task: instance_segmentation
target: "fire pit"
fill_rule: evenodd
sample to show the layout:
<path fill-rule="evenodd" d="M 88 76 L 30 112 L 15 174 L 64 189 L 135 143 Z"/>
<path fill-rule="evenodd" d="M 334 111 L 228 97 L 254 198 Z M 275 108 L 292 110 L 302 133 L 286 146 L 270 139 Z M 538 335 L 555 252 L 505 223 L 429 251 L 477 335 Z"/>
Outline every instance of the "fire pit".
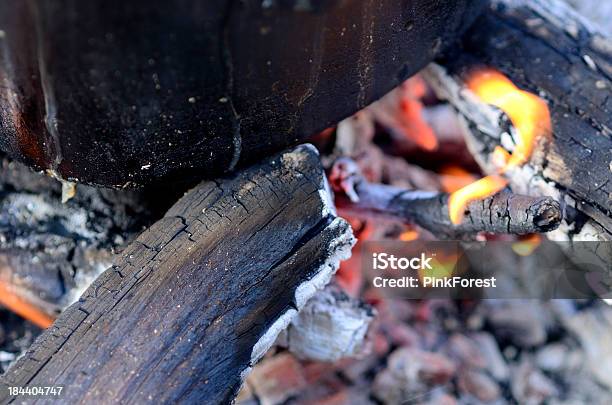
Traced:
<path fill-rule="evenodd" d="M 3 13 L 6 75 L 3 145 L 7 151 L 0 174 L 0 306 L 0 391 L 0 403 L 28 400 L 115 403 L 127 402 L 276 404 L 301 403 L 339 404 L 608 402 L 612 358 L 605 339 L 612 331 L 610 264 L 612 260 L 611 80 L 612 46 L 604 34 L 559 0 L 460 2 L 249 1 L 199 5 L 186 0 L 170 5 L 123 4 L 115 8 L 62 1 L 14 3 L 12 20 Z"/>

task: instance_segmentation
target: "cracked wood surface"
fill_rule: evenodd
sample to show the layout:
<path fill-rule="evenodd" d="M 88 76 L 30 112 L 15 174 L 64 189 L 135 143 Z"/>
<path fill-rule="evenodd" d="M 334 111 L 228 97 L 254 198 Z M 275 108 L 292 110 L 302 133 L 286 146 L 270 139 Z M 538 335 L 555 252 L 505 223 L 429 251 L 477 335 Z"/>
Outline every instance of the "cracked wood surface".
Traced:
<path fill-rule="evenodd" d="M 499 234 L 516 234 L 541 233 L 557 228 L 562 216 L 559 203 L 550 197 L 536 197 L 514 194 L 506 190 L 484 199 L 471 202 L 467 205 L 462 222 L 456 225 L 451 222 L 449 215 L 448 201 L 449 195 L 445 193 L 428 192 L 409 190 L 387 185 L 363 182 L 356 184 L 355 189 L 360 201 L 355 203 L 342 196 L 338 196 L 338 207 L 341 213 L 345 212 L 354 215 L 389 218 L 409 223 L 414 223 L 431 232 L 438 237 L 446 239 L 455 239 L 472 238 L 476 233 L 483 232 Z"/>
<path fill-rule="evenodd" d="M 123 253 L 121 259 L 98 278 L 75 304 L 69 307 L 17 362 L 0 379 L 0 403 L 11 402 L 6 386 L 43 385 L 65 385 L 62 403 L 192 403 L 197 402 L 222 403 L 231 401 L 240 386 L 244 374 L 256 359 L 253 348 L 282 315 L 294 313 L 315 291 L 310 280 L 327 281 L 337 266 L 337 255 L 346 257 L 353 241 L 348 224 L 335 216 L 325 197 L 325 178 L 315 150 L 310 146 L 301 146 L 222 180 L 203 183 L 190 191 L 171 208 L 164 217 L 140 235 Z"/>
<path fill-rule="evenodd" d="M 427 69 L 426 75 L 440 96 L 446 98 L 458 109 L 469 125 L 468 143 L 485 170 L 489 168 L 491 151 L 501 142 L 502 134 L 508 131 L 508 122 L 498 110 L 484 106 L 462 88 L 462 77 L 474 67 L 489 66 L 500 70 L 519 87 L 543 97 L 549 105 L 553 128 L 552 141 L 537 148 L 531 161 L 523 170 L 510 175 L 513 188 L 516 192 L 528 192 L 535 195 L 548 194 L 565 203 L 566 217 L 570 223 L 568 234 L 579 233 L 585 221 L 598 230 L 593 233 L 604 238 L 612 237 L 612 65 L 612 41 L 559 1 L 494 0 L 487 11 L 475 23 L 452 53 L 438 61 L 442 67 L 434 66 Z"/>

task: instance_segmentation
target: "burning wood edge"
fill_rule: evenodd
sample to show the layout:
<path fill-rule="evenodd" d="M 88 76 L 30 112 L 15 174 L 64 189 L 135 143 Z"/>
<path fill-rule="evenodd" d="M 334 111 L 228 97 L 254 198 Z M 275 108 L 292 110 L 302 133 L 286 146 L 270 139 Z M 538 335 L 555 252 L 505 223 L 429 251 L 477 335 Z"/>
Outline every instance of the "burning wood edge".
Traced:
<path fill-rule="evenodd" d="M 337 286 L 332 284 L 316 294 L 299 313 L 289 326 L 279 335 L 276 344 L 289 350 L 301 359 L 330 362 L 336 361 L 346 357 L 352 357 L 359 356 L 365 353 L 365 340 L 368 329 L 374 317 L 374 309 L 361 301 L 350 297 Z"/>
<path fill-rule="evenodd" d="M 612 86 L 612 42 L 560 1 L 493 0 L 489 8 L 472 27 L 455 51 L 424 70 L 424 76 L 440 97 L 449 101 L 460 112 L 468 146 L 485 173 L 495 173 L 494 150 L 500 145 L 507 149 L 512 143 L 511 130 L 504 115 L 500 110 L 481 102 L 465 87 L 464 78 L 475 67 L 489 67 L 500 69 L 516 86 L 542 96 L 547 102 L 553 124 L 551 138 L 537 145 L 532 158 L 526 165 L 504 172 L 513 190 L 532 196 L 550 195 L 562 203 L 566 221 L 548 237 L 558 240 L 612 240 L 612 163 L 609 158 L 612 147 L 612 101 L 609 96 Z"/>
<path fill-rule="evenodd" d="M 66 309 L 56 321 L 0 379 L 0 404 L 10 401 L 6 386 L 65 386 L 62 401 L 67 402 L 144 403 L 152 400 L 162 403 L 186 402 L 227 403 L 234 397 L 249 369 L 265 352 L 308 300 L 329 281 L 342 259 L 348 258 L 355 241 L 347 221 L 337 218 L 316 149 L 307 145 L 282 153 L 224 179 L 202 183 L 184 196 L 159 220 L 127 247 L 115 265 L 104 272 L 73 305 Z"/>
<path fill-rule="evenodd" d="M 338 193 L 336 197 L 336 205 L 340 211 L 357 216 L 368 216 L 388 218 L 416 224 L 442 238 L 459 238 L 481 232 L 512 234 L 543 233 L 555 229 L 563 218 L 559 203 L 550 197 L 533 197 L 514 194 L 508 191 L 503 191 L 485 199 L 471 202 L 467 206 L 462 222 L 458 226 L 452 223 L 449 216 L 448 201 L 449 195 L 444 193 L 409 190 L 389 185 L 369 183 L 362 175 L 355 162 L 347 158 L 341 158 L 334 164 L 330 177 L 335 190 L 349 191 L 345 194 Z M 336 180 L 340 177 L 340 187 Z"/>

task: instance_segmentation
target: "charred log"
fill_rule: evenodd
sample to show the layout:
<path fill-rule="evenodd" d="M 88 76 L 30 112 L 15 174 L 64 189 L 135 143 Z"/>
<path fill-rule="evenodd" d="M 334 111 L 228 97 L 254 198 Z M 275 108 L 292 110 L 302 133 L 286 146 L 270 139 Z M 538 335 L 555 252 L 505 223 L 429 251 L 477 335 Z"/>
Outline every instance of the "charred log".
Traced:
<path fill-rule="evenodd" d="M 562 202 L 567 220 L 556 235 L 564 239 L 612 239 L 612 175 L 610 158 L 612 151 L 612 42 L 597 30 L 559 1 L 494 0 L 487 11 L 477 21 L 453 51 L 426 70 L 425 74 L 440 96 L 449 100 L 465 119 L 468 145 L 485 171 L 493 172 L 491 155 L 495 146 L 502 144 L 510 131 L 508 120 L 501 111 L 481 103 L 463 86 L 463 78 L 475 67 L 487 66 L 500 70 L 519 87 L 537 94 L 546 100 L 551 113 L 553 132 L 550 141 L 540 143 L 528 165 L 507 172 L 513 190 L 535 196 L 550 195 Z"/>
<path fill-rule="evenodd" d="M 147 402 L 153 398 L 158 402 L 227 402 L 232 399 L 249 369 L 274 342 L 277 335 L 311 296 L 328 282 L 341 259 L 348 257 L 353 240 L 348 224 L 334 215 L 318 156 L 312 147 L 301 146 L 220 181 L 203 183 L 188 193 L 167 212 L 166 216 L 148 229 L 126 248 L 118 262 L 99 277 L 75 304 L 69 307 L 21 359 L 16 362 L 0 380 L 0 386 L 66 385 L 64 401 Z M 5 388 L 0 391 L 0 403 L 10 399 Z"/>
<path fill-rule="evenodd" d="M 4 34 L 0 67 L 3 72 L 3 86 L 0 90 L 0 147 L 14 157 L 38 169 L 48 169 L 64 179 L 113 187 L 131 187 L 161 181 L 210 178 L 235 168 L 241 162 L 254 162 L 324 129 L 369 104 L 423 67 L 472 22 L 485 0 L 433 3 L 429 0 L 339 1 L 232 1 L 202 2 L 189 0 L 174 3 L 158 0 L 120 2 L 109 8 L 106 1 L 75 2 L 66 0 L 46 1 L 1 0 L 0 21 Z"/>
<path fill-rule="evenodd" d="M 388 218 L 416 224 L 440 237 L 447 238 L 460 238 L 473 236 L 479 232 L 510 234 L 520 234 L 548 232 L 556 228 L 562 219 L 562 215 L 559 203 L 550 197 L 533 197 L 514 194 L 508 191 L 503 191 L 485 199 L 471 202 L 467 207 L 461 224 L 455 225 L 449 220 L 448 193 L 429 192 L 404 189 L 399 187 L 368 182 L 359 171 L 356 164 L 348 159 L 339 159 L 332 169 L 331 180 L 337 190 L 344 191 L 337 194 L 336 202 L 339 211 L 358 216 Z"/>

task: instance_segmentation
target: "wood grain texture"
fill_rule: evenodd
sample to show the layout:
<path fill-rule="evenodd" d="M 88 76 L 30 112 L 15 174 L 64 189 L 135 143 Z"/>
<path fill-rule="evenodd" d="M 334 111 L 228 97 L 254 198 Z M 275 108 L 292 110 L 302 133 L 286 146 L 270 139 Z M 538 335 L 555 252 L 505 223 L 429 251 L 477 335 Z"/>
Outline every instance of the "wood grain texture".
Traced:
<path fill-rule="evenodd" d="M 16 362 L 0 380 L 0 404 L 14 399 L 7 396 L 6 385 L 65 385 L 64 403 L 229 403 L 239 388 L 245 372 L 271 344 L 285 322 L 334 272 L 339 260 L 349 255 L 353 240 L 348 224 L 335 216 L 327 198 L 326 181 L 315 149 L 310 146 L 301 146 L 222 180 L 203 183 L 190 191 L 170 209 L 164 217 L 144 232 L 123 252 L 121 260 L 97 279 L 77 302 L 68 308 L 21 359 Z"/>
<path fill-rule="evenodd" d="M 553 132 L 551 141 L 538 146 L 530 163 L 511 180 L 514 192 L 546 193 L 565 203 L 566 217 L 571 223 L 566 232 L 578 234 L 587 221 L 590 226 L 586 233 L 606 239 L 612 236 L 612 82 L 612 41 L 558 0 L 543 1 L 495 0 L 466 34 L 459 45 L 439 61 L 440 66 L 433 66 L 427 69 L 426 75 L 440 96 L 447 98 L 460 112 L 468 123 L 470 131 L 468 142 L 483 168 L 488 169 L 493 148 L 501 143 L 501 134 L 508 131 L 509 123 L 498 110 L 487 108 L 464 91 L 462 80 L 473 68 L 485 66 L 497 68 L 511 79 L 518 87 L 543 97 L 548 104 L 551 114 Z"/>

